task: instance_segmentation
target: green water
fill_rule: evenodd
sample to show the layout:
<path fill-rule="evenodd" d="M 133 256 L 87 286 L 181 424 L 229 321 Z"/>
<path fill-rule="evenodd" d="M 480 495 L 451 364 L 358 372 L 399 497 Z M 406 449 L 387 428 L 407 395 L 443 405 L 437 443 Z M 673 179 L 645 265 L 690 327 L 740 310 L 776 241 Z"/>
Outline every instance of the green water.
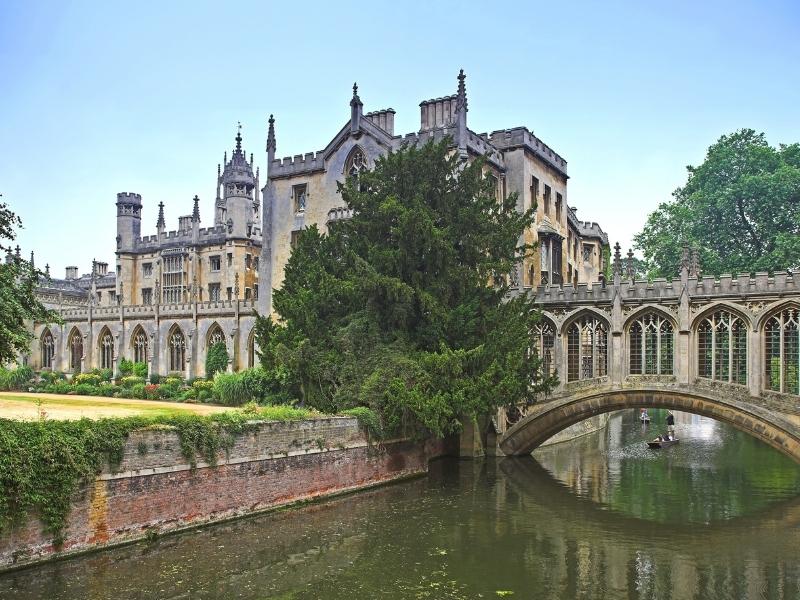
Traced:
<path fill-rule="evenodd" d="M 536 452 L 533 457 L 484 461 L 436 461 L 427 477 L 321 504 L 224 525 L 0 576 L 0 599 L 205 599 L 209 598 L 282 599 L 520 598 L 677 599 L 753 598 L 800 599 L 800 468 L 765 445 L 720 423 L 691 415 L 678 415 L 678 445 L 658 452 L 646 449 L 642 440 L 653 436 L 657 425 L 643 431 L 634 412 L 613 415 L 605 432 Z"/>

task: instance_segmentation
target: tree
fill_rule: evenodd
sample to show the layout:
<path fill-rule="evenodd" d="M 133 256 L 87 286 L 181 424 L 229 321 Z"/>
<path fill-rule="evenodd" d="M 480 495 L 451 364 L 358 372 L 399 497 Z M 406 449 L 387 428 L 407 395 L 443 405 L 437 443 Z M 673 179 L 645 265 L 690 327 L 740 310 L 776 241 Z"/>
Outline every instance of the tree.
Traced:
<path fill-rule="evenodd" d="M 768 271 L 772 272 L 800 266 L 800 144 L 773 146 L 768 144 L 763 133 L 742 129 L 732 134 L 723 136 L 709 149 L 704 162 L 698 167 L 687 166 L 689 177 L 686 185 L 673 193 L 674 200 L 662 203 L 656 211 L 650 214 L 643 230 L 635 236 L 635 246 L 642 251 L 652 276 L 672 277 L 678 272 L 683 244 L 699 247 L 702 269 L 710 274 Z"/>
<path fill-rule="evenodd" d="M 554 379 L 542 377 L 538 359 L 529 356 L 530 334 L 540 315 L 527 295 L 509 299 L 507 276 L 532 249 L 519 243 L 523 231 L 533 223 L 533 212 L 518 213 L 515 195 L 498 201 L 494 179 L 484 176 L 485 162 L 481 159 L 463 166 L 445 142 L 401 149 L 378 160 L 373 171 L 349 178 L 339 191 L 354 215 L 350 220 L 334 223 L 326 236 L 313 227 L 303 231 L 286 267 L 283 287 L 274 293 L 274 306 L 281 320 L 259 317 L 256 333 L 264 369 L 284 368 L 290 394 L 310 406 L 330 413 L 364 405 L 379 414 L 385 431 L 397 433 L 415 431 L 441 435 L 458 430 L 460 417 L 486 414 L 503 405 L 534 400 L 536 395 L 551 388 Z"/>
<path fill-rule="evenodd" d="M 56 312 L 47 309 L 36 297 L 35 290 L 44 274 L 36 269 L 30 262 L 23 260 L 18 254 L 13 254 L 9 242 L 16 238 L 16 229 L 22 225 L 20 218 L 10 210 L 5 203 L 0 203 L 0 251 L 7 253 L 6 261 L 0 265 L 0 365 L 15 360 L 18 354 L 29 352 L 32 334 L 28 326 L 31 321 L 51 323 L 60 321 Z"/>
<path fill-rule="evenodd" d="M 225 372 L 227 368 L 229 358 L 226 345 L 224 342 L 219 342 L 214 344 L 208 349 L 205 366 L 207 379 L 213 379 L 215 374 L 218 372 Z"/>

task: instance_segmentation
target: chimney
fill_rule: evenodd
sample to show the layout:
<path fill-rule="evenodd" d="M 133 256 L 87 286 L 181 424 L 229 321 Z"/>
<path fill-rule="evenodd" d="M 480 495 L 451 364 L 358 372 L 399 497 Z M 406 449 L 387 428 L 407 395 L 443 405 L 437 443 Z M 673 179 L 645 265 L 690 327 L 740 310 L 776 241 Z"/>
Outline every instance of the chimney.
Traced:
<path fill-rule="evenodd" d="M 427 100 L 420 103 L 421 131 L 430 130 L 450 126 L 456 123 L 457 94 L 445 97 Z"/>
<path fill-rule="evenodd" d="M 108 263 L 104 262 L 99 262 L 96 264 L 97 270 L 96 276 L 100 277 L 104 276 L 107 274 L 108 268 Z"/>
<path fill-rule="evenodd" d="M 394 136 L 394 123 L 395 109 L 390 108 L 372 112 L 365 115 L 365 118 L 369 120 L 374 124 L 387 132 L 390 136 Z"/>
<path fill-rule="evenodd" d="M 77 279 L 78 275 L 78 267 L 76 266 L 68 266 L 67 265 L 66 270 L 65 279 L 70 280 Z"/>

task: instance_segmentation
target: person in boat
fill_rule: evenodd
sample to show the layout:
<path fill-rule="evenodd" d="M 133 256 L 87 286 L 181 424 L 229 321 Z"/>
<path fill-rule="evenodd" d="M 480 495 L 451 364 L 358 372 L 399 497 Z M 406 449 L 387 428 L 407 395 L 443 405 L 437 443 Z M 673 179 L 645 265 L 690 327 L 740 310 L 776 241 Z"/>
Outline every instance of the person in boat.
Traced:
<path fill-rule="evenodd" d="M 667 430 L 669 434 L 673 434 L 674 433 L 674 429 L 675 421 L 672 411 L 668 411 L 668 414 L 666 419 L 667 429 Z"/>
<path fill-rule="evenodd" d="M 653 441 L 660 442 L 665 440 L 662 440 L 662 436 L 660 435 L 658 435 L 656 439 Z"/>

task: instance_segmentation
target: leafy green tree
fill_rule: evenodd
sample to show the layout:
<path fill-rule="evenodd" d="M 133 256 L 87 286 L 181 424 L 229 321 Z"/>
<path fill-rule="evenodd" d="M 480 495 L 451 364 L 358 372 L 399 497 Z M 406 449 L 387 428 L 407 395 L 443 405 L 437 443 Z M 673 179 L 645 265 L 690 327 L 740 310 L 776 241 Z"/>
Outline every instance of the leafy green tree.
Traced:
<path fill-rule="evenodd" d="M 214 344 L 208 349 L 205 366 L 206 370 L 206 377 L 212 380 L 217 372 L 224 372 L 227 368 L 229 358 L 226 345 L 224 342 L 219 342 Z"/>
<path fill-rule="evenodd" d="M 763 133 L 744 129 L 722 137 L 710 147 L 704 162 L 698 167 L 687 166 L 689 177 L 686 185 L 673 193 L 674 200 L 662 203 L 656 211 L 650 214 L 643 230 L 635 236 L 635 245 L 642 251 L 652 276 L 672 277 L 678 273 L 683 244 L 699 247 L 702 270 L 710 274 L 768 271 L 772 272 L 800 266 L 800 144 L 769 146 Z"/>
<path fill-rule="evenodd" d="M 374 170 L 348 179 L 339 191 L 354 217 L 334 224 L 326 236 L 313 227 L 303 231 L 285 269 L 283 287 L 274 293 L 274 308 L 281 317 L 278 323 L 261 316 L 256 326 L 262 365 L 267 371 L 283 367 L 290 396 L 327 413 L 366 405 L 380 415 L 384 432 L 428 432 L 439 435 L 459 430 L 459 418 L 486 414 L 501 405 L 534 400 L 537 394 L 549 389 L 554 380 L 542 377 L 538 359 L 529 356 L 530 334 L 540 315 L 529 297 L 508 298 L 507 276 L 532 249 L 519 243 L 524 229 L 533 223 L 533 211 L 517 212 L 515 195 L 498 200 L 492 177 L 484 177 L 485 162 L 481 159 L 464 166 L 449 152 L 447 142 L 408 147 L 378 160 Z"/>
<path fill-rule="evenodd" d="M 29 351 L 32 334 L 28 326 L 33 321 L 52 323 L 61 322 L 56 312 L 46 308 L 35 295 L 35 290 L 43 273 L 35 269 L 32 264 L 13 254 L 8 243 L 16 238 L 16 229 L 22 225 L 20 218 L 10 210 L 5 203 L 0 203 L 0 252 L 7 252 L 7 260 L 0 265 L 0 364 L 13 361 L 19 353 L 24 353 Z"/>

